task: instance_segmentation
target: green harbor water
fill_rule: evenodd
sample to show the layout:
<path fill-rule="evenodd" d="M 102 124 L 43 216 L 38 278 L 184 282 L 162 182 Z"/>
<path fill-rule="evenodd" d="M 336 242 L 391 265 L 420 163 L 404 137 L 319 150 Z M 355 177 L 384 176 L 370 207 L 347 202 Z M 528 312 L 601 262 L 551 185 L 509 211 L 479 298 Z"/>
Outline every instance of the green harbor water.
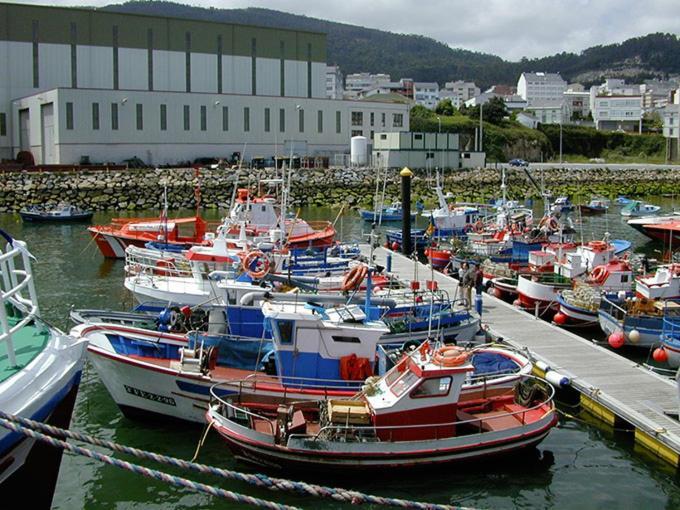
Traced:
<path fill-rule="evenodd" d="M 676 470 L 634 446 L 632 434 L 608 428 L 565 404 L 560 409 L 573 417 L 561 417 L 560 423 L 538 447 L 521 455 L 487 462 L 443 467 L 425 472 L 372 472 L 341 478 L 320 472 L 305 476 L 303 480 L 394 497 L 482 508 L 585 508 L 680 509 L 680 477 Z M 60 328 L 69 330 L 68 314 L 70 307 L 126 309 L 131 306 L 132 300 L 123 287 L 123 261 L 104 260 L 91 240 L 84 225 L 23 225 L 18 215 L 0 215 L 0 228 L 25 241 L 36 258 L 35 269 L 42 316 Z M 236 504 L 178 489 L 83 457 L 64 455 L 54 500 L 55 509 L 196 509 L 243 508 Z M 190 460 L 203 431 L 201 427 L 187 425 L 148 423 L 128 420 L 121 415 L 91 365 L 86 364 L 71 428 L 105 439 Z M 584 240 L 599 238 L 607 230 L 613 237 L 632 240 L 636 250 L 659 256 L 661 248 L 625 224 L 616 206 L 606 216 L 585 218 L 581 224 Z M 256 489 L 249 485 L 171 470 L 169 472 L 226 489 L 305 508 L 350 508 L 332 501 Z M 251 467 L 235 462 L 216 434 L 211 432 L 201 450 L 199 461 L 224 468 L 255 472 Z M 340 218 L 336 225 L 345 241 L 360 240 L 369 228 L 354 212 Z M 301 216 L 309 220 L 334 219 L 338 212 L 327 209 L 301 210 Z M 652 197 L 648 201 L 662 205 L 668 213 L 676 206 L 672 199 Z M 114 214 L 96 213 L 93 223 L 107 223 Z M 218 219 L 225 211 L 207 211 L 208 219 Z M 426 226 L 427 221 L 420 218 L 419 226 Z M 632 355 L 646 359 L 648 353 Z M 148 467 L 157 467 L 149 462 L 140 462 Z M 147 211 L 149 216 L 157 215 L 157 211 Z M 286 473 L 268 473 L 286 477 Z"/>

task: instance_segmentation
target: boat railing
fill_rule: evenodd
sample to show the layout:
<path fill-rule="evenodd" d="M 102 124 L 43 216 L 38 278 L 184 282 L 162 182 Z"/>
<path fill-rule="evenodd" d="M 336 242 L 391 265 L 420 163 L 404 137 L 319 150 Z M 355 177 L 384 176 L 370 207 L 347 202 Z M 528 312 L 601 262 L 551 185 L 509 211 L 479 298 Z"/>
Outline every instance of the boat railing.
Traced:
<path fill-rule="evenodd" d="M 680 345 L 680 302 L 677 300 L 670 300 L 665 303 L 662 324 L 662 333 L 661 337 L 664 342 L 669 344 Z"/>
<path fill-rule="evenodd" d="M 623 308 L 609 299 L 605 296 L 602 296 L 599 309 L 603 312 L 607 313 L 613 317 L 617 320 L 622 320 L 626 317 L 628 312 Z"/>
<path fill-rule="evenodd" d="M 219 400 L 219 405 L 232 410 L 235 417 L 239 414 L 243 414 L 251 418 L 251 427 L 254 429 L 252 426 L 252 419 L 255 419 L 259 421 L 267 424 L 270 430 L 271 435 L 274 436 L 275 434 L 274 426 L 271 421 L 268 417 L 248 410 L 242 407 L 233 404 L 217 397 L 213 393 L 213 397 Z M 230 419 L 229 416 L 225 416 L 226 413 L 220 412 L 225 418 Z M 211 391 L 212 394 L 212 388 Z"/>
<path fill-rule="evenodd" d="M 532 406 L 518 411 L 508 411 L 496 415 L 442 423 L 403 425 L 390 425 L 382 426 L 368 425 L 364 426 L 358 425 L 351 425 L 331 424 L 321 427 L 315 435 L 311 436 L 307 434 L 291 434 L 288 438 L 310 439 L 314 441 L 324 440 L 325 432 L 337 433 L 344 430 L 350 432 L 366 432 L 376 437 L 379 431 L 385 431 L 391 433 L 388 440 L 392 441 L 392 432 L 425 429 L 435 431 L 435 439 L 439 439 L 438 433 L 441 428 L 449 428 L 464 425 L 476 425 L 480 434 L 483 432 L 483 424 L 490 421 L 506 419 L 510 417 L 519 417 L 520 422 L 525 426 L 527 413 L 538 410 L 553 400 L 555 391 L 553 386 L 532 376 L 525 376 L 525 380 L 532 379 L 547 392 L 547 398 Z M 554 408 L 550 408 L 539 418 L 542 419 L 554 412 Z M 508 395 L 515 392 L 514 388 L 508 388 Z M 503 395 L 495 395 L 498 397 Z"/>
<path fill-rule="evenodd" d="M 0 306 L 0 343 L 5 342 L 9 364 L 16 367 L 16 356 L 13 344 L 13 334 L 35 319 L 39 312 L 36 292 L 29 254 L 23 241 L 13 240 L 13 244 L 8 244 L 4 253 L 0 254 L 0 272 L 2 276 L 2 302 Z M 20 309 L 24 312 L 23 318 L 10 327 L 7 304 L 13 307 Z M 25 288 L 28 292 L 28 298 L 21 293 Z M 20 258 L 20 264 L 16 263 Z"/>

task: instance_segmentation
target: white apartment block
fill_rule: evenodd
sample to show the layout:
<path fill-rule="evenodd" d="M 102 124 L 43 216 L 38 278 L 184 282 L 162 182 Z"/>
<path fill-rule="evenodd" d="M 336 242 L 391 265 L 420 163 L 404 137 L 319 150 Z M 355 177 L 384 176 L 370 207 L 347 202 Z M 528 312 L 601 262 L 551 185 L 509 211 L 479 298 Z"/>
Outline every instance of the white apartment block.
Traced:
<path fill-rule="evenodd" d="M 14 158 L 19 150 L 30 151 L 38 164 L 77 164 L 87 156 L 91 162 L 119 162 L 135 155 L 150 164 L 170 164 L 202 157 L 224 157 L 240 151 L 246 160 L 253 156 L 269 157 L 292 150 L 301 155 L 329 155 L 348 152 L 352 135 L 370 136 L 374 118 L 383 132 L 409 130 L 407 105 L 391 103 L 326 100 L 326 35 L 319 33 L 182 19 L 116 13 L 86 9 L 0 4 L 0 158 Z"/>
<path fill-rule="evenodd" d="M 535 72 L 527 73 L 521 73 L 517 86 L 517 92 L 527 103 L 530 107 L 535 102 L 558 102 L 562 100 L 562 93 L 567 89 L 567 84 L 558 73 Z"/>
<path fill-rule="evenodd" d="M 623 95 L 599 95 L 597 92 L 597 87 L 592 87 L 590 97 L 591 110 L 596 129 L 600 130 L 641 131 L 642 113 L 642 97 L 639 95 L 635 96 Z"/>
<path fill-rule="evenodd" d="M 331 99 L 342 99 L 344 90 L 343 81 L 343 76 L 339 66 L 335 65 L 326 65 L 326 98 Z"/>
<path fill-rule="evenodd" d="M 413 86 L 414 94 L 414 101 L 419 104 L 433 110 L 439 102 L 439 85 L 434 82 L 414 82 Z"/>
<path fill-rule="evenodd" d="M 360 97 L 362 91 L 374 88 L 387 83 L 391 82 L 391 78 L 389 74 L 352 73 L 345 76 L 345 94 L 347 97 L 354 98 Z"/>
<path fill-rule="evenodd" d="M 586 119 L 590 113 L 590 92 L 570 90 L 563 92 L 564 116 L 565 123 L 572 122 L 577 122 Z"/>
<path fill-rule="evenodd" d="M 666 160 L 676 162 L 680 160 L 680 89 L 672 91 L 669 95 L 669 104 L 662 109 L 663 125 L 663 134 L 666 139 Z"/>
<path fill-rule="evenodd" d="M 480 88 L 473 82 L 469 82 L 458 80 L 459 81 L 447 82 L 446 81 L 444 89 L 440 92 L 451 92 L 459 97 L 459 102 L 463 103 L 468 100 L 479 95 L 481 92 Z"/>
<path fill-rule="evenodd" d="M 439 93 L 439 102 L 447 99 L 450 100 L 454 108 L 459 109 L 464 103 L 464 102 L 458 92 L 453 91 L 449 90 L 441 89 Z"/>
<path fill-rule="evenodd" d="M 563 102 L 547 101 L 536 101 L 531 105 L 526 106 L 526 110 L 534 115 L 539 123 L 544 124 L 561 124 L 565 122 Z"/>

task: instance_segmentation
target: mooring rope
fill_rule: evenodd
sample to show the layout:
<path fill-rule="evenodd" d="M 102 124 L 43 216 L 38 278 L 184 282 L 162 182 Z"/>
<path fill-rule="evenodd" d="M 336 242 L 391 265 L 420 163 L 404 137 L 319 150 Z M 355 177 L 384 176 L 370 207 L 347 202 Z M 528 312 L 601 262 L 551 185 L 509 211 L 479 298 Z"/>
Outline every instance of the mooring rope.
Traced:
<path fill-rule="evenodd" d="M 104 463 L 176 486 L 189 489 L 195 492 L 199 492 L 241 503 L 274 510 L 297 510 L 297 508 L 237 493 L 180 477 L 114 458 L 110 456 L 96 452 L 92 450 L 76 446 L 17 424 L 5 418 L 0 418 L 0 426 L 51 445 L 51 446 L 94 459 Z"/>
<path fill-rule="evenodd" d="M 291 492 L 332 499 L 336 501 L 356 505 L 369 504 L 417 510 L 472 510 L 465 507 L 420 502 L 366 494 L 361 492 L 272 477 L 262 474 L 249 474 L 188 461 L 115 443 L 78 432 L 66 430 L 40 422 L 9 414 L 0 410 L 0 426 L 4 427 L 76 453 L 100 460 L 112 465 L 184 487 L 221 497 L 228 497 L 236 501 L 279 510 L 289 507 L 223 490 L 228 496 L 207 490 L 223 491 L 207 485 L 199 484 L 204 490 L 193 488 L 194 482 L 153 470 L 147 471 L 160 474 L 158 477 L 138 470 L 148 470 L 146 468 L 115 459 L 105 455 L 72 445 L 32 430 L 41 430 L 53 436 L 71 439 L 107 448 L 120 453 L 128 454 L 141 459 L 148 459 L 163 464 L 204 474 L 209 474 L 227 479 L 240 481 L 257 487 L 277 491 Z M 172 483 L 174 478 L 185 481 L 184 485 Z M 237 497 L 249 498 L 258 503 L 237 499 Z M 115 463 L 122 463 L 126 465 L 119 465 Z M 273 504 L 278 506 L 265 506 Z"/>

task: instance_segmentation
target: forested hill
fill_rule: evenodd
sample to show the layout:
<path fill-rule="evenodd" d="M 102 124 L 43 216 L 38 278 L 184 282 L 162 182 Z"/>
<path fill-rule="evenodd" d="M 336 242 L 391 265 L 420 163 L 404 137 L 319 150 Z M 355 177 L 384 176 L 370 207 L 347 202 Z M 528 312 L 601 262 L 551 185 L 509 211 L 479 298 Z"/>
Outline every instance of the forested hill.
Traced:
<path fill-rule="evenodd" d="M 447 81 L 458 79 L 473 80 L 483 87 L 496 83 L 515 84 L 520 73 L 527 70 L 557 72 L 570 81 L 597 82 L 604 76 L 622 76 L 634 79 L 680 74 L 680 41 L 675 34 L 653 34 L 628 40 L 622 43 L 590 48 L 580 54 L 566 53 L 518 62 L 509 62 L 492 55 L 452 48 L 431 38 L 417 35 L 404 35 L 261 8 L 231 9 L 204 8 L 163 1 L 131 1 L 124 4 L 105 6 L 102 10 L 269 26 L 323 32 L 327 34 L 327 59 L 329 64 L 339 64 L 344 74 L 363 71 L 388 73 L 395 79 L 409 77 L 419 81 L 436 81 L 442 85 Z"/>

